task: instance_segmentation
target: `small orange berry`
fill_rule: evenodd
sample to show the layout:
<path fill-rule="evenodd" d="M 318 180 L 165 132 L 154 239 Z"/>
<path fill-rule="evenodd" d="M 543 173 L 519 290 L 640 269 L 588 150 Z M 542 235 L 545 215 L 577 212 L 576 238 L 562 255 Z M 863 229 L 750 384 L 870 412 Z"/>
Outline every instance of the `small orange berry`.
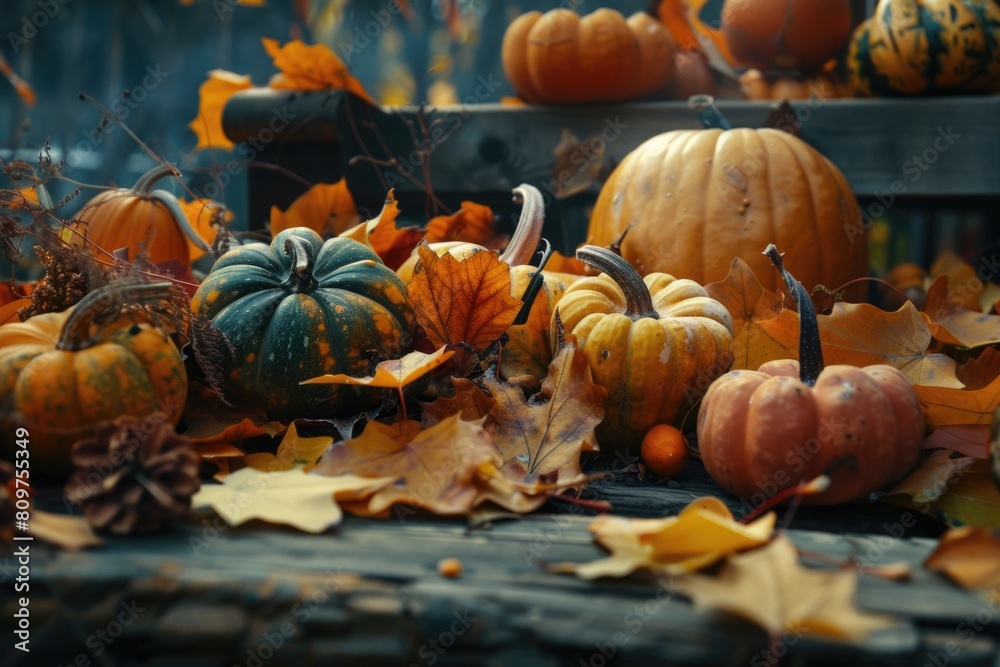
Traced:
<path fill-rule="evenodd" d="M 462 575 L 463 571 L 463 566 L 461 561 L 456 558 L 444 558 L 438 562 L 437 568 L 440 575 L 445 578 L 456 579 Z"/>
<path fill-rule="evenodd" d="M 690 457 L 687 447 L 688 442 L 678 428 L 664 423 L 651 428 L 644 437 L 641 446 L 640 455 L 647 468 L 655 475 L 660 478 L 675 478 L 685 469 Z"/>

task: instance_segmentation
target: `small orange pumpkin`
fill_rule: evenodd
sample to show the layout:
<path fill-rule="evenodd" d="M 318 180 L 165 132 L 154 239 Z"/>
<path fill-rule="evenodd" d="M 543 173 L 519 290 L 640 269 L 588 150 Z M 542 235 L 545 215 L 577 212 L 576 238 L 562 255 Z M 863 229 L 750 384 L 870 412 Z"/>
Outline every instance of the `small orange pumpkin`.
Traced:
<path fill-rule="evenodd" d="M 570 9 L 560 8 L 544 14 L 534 11 L 520 15 L 508 27 L 502 43 L 502 61 L 505 74 L 519 95 L 531 103 L 566 104 L 624 100 L 645 97 L 667 88 L 672 78 L 675 44 L 668 31 L 660 22 L 641 12 L 626 19 L 614 9 L 600 8 L 582 18 Z"/>
<path fill-rule="evenodd" d="M 808 74 L 819 71 L 827 61 L 835 57 L 850 35 L 852 25 L 851 0 L 726 0 L 722 11 L 724 36 L 734 58 L 743 65 L 763 70 L 793 70 Z"/>
<path fill-rule="evenodd" d="M 128 259 L 132 260 L 144 251 L 153 265 L 168 265 L 174 263 L 176 277 L 192 281 L 189 242 L 204 252 L 210 252 L 210 247 L 197 233 L 191 225 L 176 197 L 165 190 L 150 190 L 155 183 L 166 176 L 177 176 L 178 172 L 170 165 L 158 165 L 140 177 L 132 188 L 119 188 L 100 193 L 85 204 L 67 229 L 63 231 L 63 240 L 86 247 L 95 257 L 106 260 L 116 250 L 128 247 Z"/>
<path fill-rule="evenodd" d="M 885 364 L 861 368 L 845 365 L 823 366 L 818 327 L 812 303 L 804 288 L 783 268 L 781 256 L 773 244 L 765 252 L 779 270 L 798 305 L 800 316 L 800 360 L 769 361 L 757 371 L 731 371 L 711 384 L 702 402 L 697 428 L 699 449 L 706 468 L 715 481 L 732 494 L 748 499 L 763 496 L 767 499 L 799 483 L 826 475 L 832 480 L 827 491 L 806 497 L 804 503 L 832 504 L 861 499 L 903 477 L 919 460 L 924 433 L 924 421 L 915 391 L 902 372 Z"/>
<path fill-rule="evenodd" d="M 187 394 L 187 376 L 180 352 L 165 332 L 147 323 L 137 323 L 125 315 L 101 326 L 93 323 L 124 300 L 130 303 L 165 299 L 169 294 L 169 283 L 124 286 L 112 285 L 90 293 L 71 310 L 34 316 L 23 323 L 10 323 L 0 328 L 0 442 L 4 453 L 12 457 L 15 428 L 24 426 L 29 431 L 32 469 L 61 476 L 72 469 L 70 450 L 76 440 L 92 435 L 99 424 L 123 415 L 145 417 L 163 411 L 173 425 L 179 422 Z"/>

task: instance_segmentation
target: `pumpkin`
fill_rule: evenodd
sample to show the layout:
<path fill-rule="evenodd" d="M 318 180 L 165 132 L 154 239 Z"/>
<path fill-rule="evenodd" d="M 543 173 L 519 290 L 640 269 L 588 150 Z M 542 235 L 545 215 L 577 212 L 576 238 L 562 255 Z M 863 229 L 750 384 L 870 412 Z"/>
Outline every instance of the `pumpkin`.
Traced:
<path fill-rule="evenodd" d="M 733 322 L 728 310 L 693 281 L 655 272 L 642 278 L 625 260 L 608 249 L 585 245 L 576 251 L 578 258 L 604 273 L 581 279 L 569 286 L 556 307 L 550 326 L 550 335 L 555 341 L 562 327 L 577 337 L 577 344 L 587 359 L 595 382 L 608 390 L 605 417 L 595 432 L 601 449 L 636 449 L 648 431 L 656 424 L 679 425 L 698 397 L 697 385 L 706 385 L 727 370 L 732 358 Z"/>
<path fill-rule="evenodd" d="M 723 26 L 722 31 L 732 56 L 742 65 L 763 70 L 793 70 L 808 74 L 817 72 L 831 59 L 835 57 L 850 35 L 852 24 L 851 0 L 726 0 L 722 8 Z"/>
<path fill-rule="evenodd" d="M 777 129 L 722 129 L 669 131 L 645 141 L 622 160 L 602 187 L 589 223 L 586 244 L 608 247 L 623 237 L 619 251 L 640 273 L 663 272 L 703 284 L 724 279 L 735 256 L 746 261 L 769 290 L 778 286 L 765 258 L 749 249 L 775 242 L 789 248 L 790 266 L 810 289 L 818 283 L 834 289 L 854 279 L 868 275 L 867 245 L 856 199 L 842 174 L 830 161 L 797 137 Z M 864 285 L 853 285 L 846 291 L 847 298 L 862 299 L 865 294 Z"/>
<path fill-rule="evenodd" d="M 902 373 L 886 364 L 861 368 L 839 364 L 824 368 L 815 311 L 806 290 L 782 266 L 782 258 L 772 244 L 766 251 L 771 261 L 778 267 L 800 310 L 800 359 L 767 362 L 756 371 L 731 371 L 710 385 L 702 403 L 697 426 L 699 449 L 707 471 L 724 489 L 757 505 L 788 488 L 827 474 L 831 484 L 822 494 L 805 497 L 805 503 L 832 504 L 861 499 L 903 477 L 919 460 L 925 424 L 914 388 Z"/>
<path fill-rule="evenodd" d="M 291 419 L 308 416 L 322 406 L 330 413 L 354 413 L 379 396 L 377 391 L 334 385 L 299 385 L 302 381 L 328 373 L 343 373 L 354 376 L 372 375 L 378 361 L 398 357 L 410 345 L 415 324 L 405 285 L 368 246 L 348 238 L 333 238 L 324 242 L 316 232 L 302 227 L 281 231 L 270 244 L 254 243 L 231 249 L 218 260 L 191 300 L 192 313 L 207 316 L 232 344 L 223 367 L 228 385 L 260 395 L 272 419 Z"/>
<path fill-rule="evenodd" d="M 832 73 L 822 73 L 805 78 L 786 76 L 771 78 L 758 70 L 752 69 L 740 75 L 739 82 L 744 98 L 750 100 L 807 100 L 813 98 L 824 100 L 845 97 L 847 91 Z"/>
<path fill-rule="evenodd" d="M 166 176 L 178 176 L 176 171 L 171 165 L 158 165 L 139 178 L 133 187 L 108 190 L 96 196 L 86 203 L 71 223 L 63 231 L 64 240 L 84 247 L 95 257 L 107 261 L 116 250 L 128 247 L 128 260 L 134 260 L 143 250 L 153 265 L 173 265 L 176 277 L 192 281 L 189 242 L 204 252 L 212 250 L 193 228 L 176 197 L 165 190 L 150 190 L 155 183 Z"/>
<path fill-rule="evenodd" d="M 880 0 L 873 16 L 857 26 L 852 38 L 848 63 L 855 89 L 862 95 L 924 95 L 948 93 L 992 93 L 1000 90 L 1000 4 L 994 0 Z"/>
<path fill-rule="evenodd" d="M 526 323 L 511 326 L 507 331 L 509 340 L 501 356 L 501 372 L 503 376 L 531 375 L 540 379 L 546 375 L 553 355 L 549 345 L 548 328 L 552 309 L 564 293 L 566 283 L 575 280 L 577 276 L 544 272 L 542 288 L 535 296 Z M 544 200 L 540 191 L 532 185 L 522 184 L 513 190 L 515 200 L 524 204 L 514 233 L 500 259 L 510 265 L 511 295 L 519 298 L 523 297 L 537 271 L 530 263 L 542 236 L 544 221 Z M 461 260 L 481 251 L 488 251 L 484 246 L 462 242 L 431 243 L 429 247 L 441 256 L 447 253 Z M 414 270 L 419 260 L 419 253 L 415 250 L 396 272 L 407 285 L 412 281 Z"/>
<path fill-rule="evenodd" d="M 666 94 L 669 99 L 686 100 L 695 95 L 717 95 L 719 88 L 715 76 L 706 56 L 701 52 L 674 53 L 675 77 Z"/>
<path fill-rule="evenodd" d="M 582 18 L 570 9 L 558 8 L 543 14 L 534 10 L 519 16 L 507 27 L 502 44 L 502 62 L 505 74 L 519 96 L 532 103 L 565 104 L 623 100 L 646 97 L 664 89 L 672 80 L 672 55 L 675 50 L 674 42 L 664 25 L 644 13 L 637 13 L 627 19 L 613 9 L 601 8 Z"/>
<path fill-rule="evenodd" d="M 113 284 L 90 293 L 74 307 L 61 313 L 46 313 L 0 327 L 0 427 L 6 456 L 13 458 L 12 437 L 17 426 L 29 429 L 32 470 L 63 476 L 72 470 L 70 451 L 74 441 L 93 435 L 100 423 L 125 415 L 142 418 L 163 411 L 174 425 L 182 415 L 188 384 L 182 356 L 168 336 L 157 327 L 122 316 L 100 326 L 94 323 L 116 304 L 166 299 L 169 295 L 169 283 L 122 286 Z"/>

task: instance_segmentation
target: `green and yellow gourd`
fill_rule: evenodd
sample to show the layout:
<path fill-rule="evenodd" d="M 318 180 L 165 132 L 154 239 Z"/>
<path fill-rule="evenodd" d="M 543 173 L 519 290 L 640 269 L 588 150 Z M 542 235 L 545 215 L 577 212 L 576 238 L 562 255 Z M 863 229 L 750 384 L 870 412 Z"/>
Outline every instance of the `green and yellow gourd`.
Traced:
<path fill-rule="evenodd" d="M 112 285 L 90 293 L 77 306 L 60 313 L 40 314 L 21 323 L 9 323 L 0 328 L 0 425 L 3 456 L 13 458 L 12 440 L 18 426 L 29 430 L 31 470 L 62 476 L 73 470 L 70 453 L 74 441 L 91 436 L 100 424 L 125 415 L 143 418 L 161 411 L 172 425 L 179 421 L 187 395 L 187 376 L 180 352 L 164 331 L 124 314 L 101 324 L 94 323 L 119 309 L 122 303 L 137 303 L 168 298 L 170 286 L 166 283 L 128 285 Z"/>
<path fill-rule="evenodd" d="M 224 368 L 227 384 L 261 396 L 272 419 L 291 419 L 308 416 L 321 408 L 324 414 L 355 412 L 380 398 L 375 390 L 334 385 L 299 385 L 302 381 L 328 373 L 343 373 L 354 376 L 372 375 L 378 361 L 401 356 L 411 343 L 415 321 L 405 285 L 368 246 L 346 238 L 323 239 L 309 228 L 293 228 L 280 232 L 269 245 L 258 243 L 238 247 L 221 256 L 194 296 L 191 305 L 193 313 L 210 317 L 214 326 L 227 336 L 232 347 Z"/>
<path fill-rule="evenodd" d="M 876 96 L 993 93 L 1000 90 L 1000 3 L 995 0 L 880 0 L 873 16 L 859 25 L 854 32 L 848 61 L 854 86 L 859 94 Z"/>

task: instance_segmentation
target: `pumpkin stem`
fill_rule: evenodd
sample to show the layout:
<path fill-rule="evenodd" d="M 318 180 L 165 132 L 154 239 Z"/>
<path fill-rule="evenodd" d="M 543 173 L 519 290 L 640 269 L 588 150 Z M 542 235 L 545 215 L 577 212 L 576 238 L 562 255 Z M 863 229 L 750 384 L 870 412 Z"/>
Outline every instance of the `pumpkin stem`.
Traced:
<path fill-rule="evenodd" d="M 79 351 L 92 346 L 94 342 L 90 335 L 90 327 L 98 319 L 120 312 L 125 305 L 161 301 L 170 298 L 171 283 L 166 282 L 157 283 L 111 284 L 90 292 L 74 307 L 62 330 L 55 349 L 67 351 Z"/>
<path fill-rule="evenodd" d="M 590 245 L 586 245 L 579 248 L 576 253 L 577 258 L 593 268 L 610 276 L 621 289 L 625 297 L 626 305 L 625 315 L 633 320 L 648 318 L 659 319 L 659 315 L 653 307 L 651 295 L 639 273 L 621 256 L 606 248 Z"/>
<path fill-rule="evenodd" d="M 699 117 L 705 129 L 720 128 L 724 130 L 731 130 L 732 126 L 717 107 L 713 96 L 701 94 L 689 97 L 689 106 L 699 113 Z"/>
<path fill-rule="evenodd" d="M 167 176 L 179 176 L 180 172 L 176 168 L 169 164 L 164 163 L 155 166 L 140 177 L 136 182 L 131 189 L 135 193 L 143 196 L 148 195 L 153 184 L 159 180 Z"/>
<path fill-rule="evenodd" d="M 164 190 L 156 190 L 149 193 L 148 198 L 157 200 L 166 207 L 177 226 L 184 235 L 190 241 L 204 252 L 208 253 L 212 252 L 211 246 L 201 238 L 192 226 L 183 212 L 176 197 L 171 193 Z"/>
<path fill-rule="evenodd" d="M 313 273 L 315 258 L 312 248 L 305 240 L 294 235 L 290 235 L 285 240 L 283 251 L 292 258 L 292 267 L 284 283 L 285 287 L 296 293 L 307 293 L 312 291 L 319 285 Z"/>
<path fill-rule="evenodd" d="M 774 244 L 769 244 L 764 253 L 781 274 L 786 286 L 796 302 L 798 308 L 800 323 L 799 352 L 800 380 L 811 388 L 815 383 L 824 367 L 817 317 L 810 296 L 801 283 L 784 268 L 781 254 Z"/>
<path fill-rule="evenodd" d="M 511 266 L 520 266 L 530 264 L 542 235 L 544 219 L 544 200 L 540 191 L 533 186 L 523 183 L 513 190 L 514 202 L 522 205 L 521 215 L 514 233 L 507 247 L 500 256 L 500 260 Z"/>

